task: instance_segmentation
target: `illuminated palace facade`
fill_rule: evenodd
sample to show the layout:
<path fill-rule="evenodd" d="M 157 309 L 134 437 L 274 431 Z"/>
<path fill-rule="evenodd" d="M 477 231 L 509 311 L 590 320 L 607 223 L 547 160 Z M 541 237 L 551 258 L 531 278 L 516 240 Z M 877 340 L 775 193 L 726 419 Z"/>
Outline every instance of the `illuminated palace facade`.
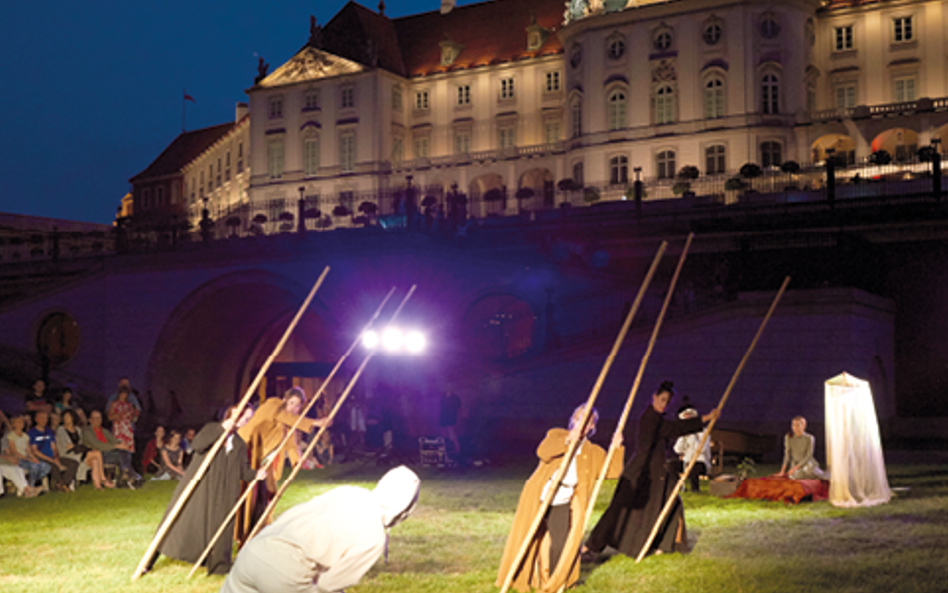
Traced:
<path fill-rule="evenodd" d="M 394 208 L 383 199 L 409 184 L 440 202 L 454 191 L 468 195 L 471 215 L 514 214 L 523 206 L 515 198 L 531 199 L 537 207 L 550 207 L 566 198 L 566 187 L 593 188 L 601 199 L 621 199 L 637 174 L 647 183 L 649 199 L 671 197 L 671 181 L 683 166 L 694 165 L 702 176 L 728 178 L 749 161 L 768 169 L 790 159 L 804 165 L 823 161 L 829 148 L 852 164 L 862 163 L 874 150 L 884 149 L 896 158 L 912 158 L 917 149 L 941 137 L 948 123 L 948 12 L 943 1 L 683 0 L 658 2 L 613 0 L 497 0 L 395 19 L 350 2 L 323 28 L 312 22 L 309 40 L 289 61 L 269 72 L 262 66 L 249 95 L 249 116 L 187 168 L 183 185 L 191 217 L 196 219 L 204 203 L 215 213 L 230 212 L 237 203 L 286 205 L 303 197 L 325 215 L 342 204 L 353 214 L 364 201 L 377 202 L 380 214 Z M 224 162 L 231 162 L 233 187 L 213 182 Z"/>

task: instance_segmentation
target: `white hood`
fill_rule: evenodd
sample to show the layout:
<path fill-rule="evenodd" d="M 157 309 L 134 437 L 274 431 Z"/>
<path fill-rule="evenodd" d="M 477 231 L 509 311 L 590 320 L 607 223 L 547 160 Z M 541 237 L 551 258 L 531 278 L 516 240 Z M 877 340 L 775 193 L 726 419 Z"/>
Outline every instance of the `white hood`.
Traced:
<path fill-rule="evenodd" d="M 387 472 L 380 480 L 372 492 L 373 497 L 377 500 L 382 510 L 384 526 L 390 527 L 400 522 L 409 516 L 413 509 L 417 500 L 420 487 L 420 479 L 413 471 L 404 466 L 399 466 Z"/>

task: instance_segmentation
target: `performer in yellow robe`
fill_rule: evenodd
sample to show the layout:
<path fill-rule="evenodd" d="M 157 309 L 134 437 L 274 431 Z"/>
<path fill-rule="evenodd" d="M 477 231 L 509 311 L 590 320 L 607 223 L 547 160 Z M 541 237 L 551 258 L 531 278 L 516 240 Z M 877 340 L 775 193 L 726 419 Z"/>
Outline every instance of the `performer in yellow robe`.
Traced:
<path fill-rule="evenodd" d="M 606 452 L 587 438 L 594 433 L 599 414 L 593 409 L 586 432 L 542 523 L 531 541 L 527 552 L 514 577 L 512 586 L 519 591 L 525 592 L 531 589 L 553 593 L 576 582 L 579 576 L 579 550 L 583 537 L 585 517 L 594 485 L 606 458 Z M 496 584 L 501 587 L 536 515 L 544 498 L 549 495 L 551 479 L 561 463 L 570 442 L 580 437 L 579 423 L 585 405 L 581 405 L 574 411 L 570 421 L 570 430 L 555 428 L 550 430 L 537 449 L 539 465 L 526 483 L 521 495 L 502 559 Z M 610 465 L 610 477 L 617 477 L 622 463 L 621 449 L 616 457 L 618 463 Z"/>

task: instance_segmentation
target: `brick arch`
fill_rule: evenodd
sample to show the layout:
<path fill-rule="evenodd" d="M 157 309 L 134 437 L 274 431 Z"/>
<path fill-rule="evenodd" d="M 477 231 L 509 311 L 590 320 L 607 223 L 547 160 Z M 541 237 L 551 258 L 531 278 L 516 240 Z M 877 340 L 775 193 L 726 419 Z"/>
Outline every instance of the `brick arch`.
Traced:
<path fill-rule="evenodd" d="M 208 420 L 219 407 L 238 401 L 253 378 L 252 374 L 267 358 L 305 298 L 308 288 L 283 275 L 261 270 L 247 270 L 233 273 L 214 279 L 191 292 L 175 309 L 164 324 L 147 363 L 144 385 L 149 389 L 156 404 L 156 421 L 193 425 Z M 333 362 L 336 349 L 326 322 L 325 307 L 317 298 L 311 305 L 276 361 Z M 174 392 L 182 412 L 176 413 L 170 391 Z"/>

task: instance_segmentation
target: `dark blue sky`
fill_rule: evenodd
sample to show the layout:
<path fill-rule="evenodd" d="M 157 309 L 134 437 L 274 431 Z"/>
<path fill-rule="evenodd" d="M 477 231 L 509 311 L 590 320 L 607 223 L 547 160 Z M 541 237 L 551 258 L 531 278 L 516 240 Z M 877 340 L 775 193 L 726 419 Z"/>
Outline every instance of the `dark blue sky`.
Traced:
<path fill-rule="evenodd" d="M 247 100 L 244 90 L 252 85 L 259 54 L 276 69 L 307 41 L 311 13 L 324 26 L 347 0 L 89 0 L 1 0 L 0 5 L 0 130 L 0 212 L 109 223 L 129 186 L 128 179 L 145 168 L 182 130 L 182 88 L 197 101 L 187 105 L 187 129 L 195 129 L 231 120 L 236 102 Z M 440 0 L 386 0 L 386 15 L 396 16 L 440 9 Z M 378 0 L 360 3 L 375 10 Z"/>

